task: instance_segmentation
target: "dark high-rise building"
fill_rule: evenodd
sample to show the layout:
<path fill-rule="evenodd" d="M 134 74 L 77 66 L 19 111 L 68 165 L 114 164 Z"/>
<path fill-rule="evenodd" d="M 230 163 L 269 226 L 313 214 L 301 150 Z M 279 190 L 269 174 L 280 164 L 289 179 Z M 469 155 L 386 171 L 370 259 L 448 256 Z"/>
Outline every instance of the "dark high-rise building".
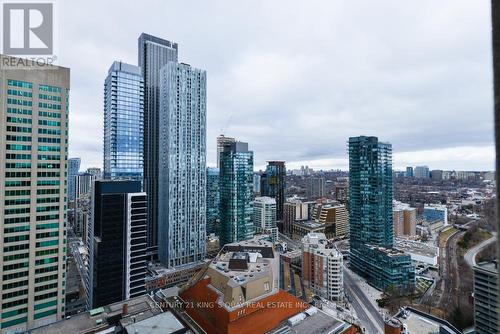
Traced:
<path fill-rule="evenodd" d="M 224 146 L 220 156 L 220 179 L 219 183 L 220 187 L 220 223 L 221 227 L 220 242 L 221 247 L 226 244 L 243 240 L 249 239 L 253 237 L 253 223 L 252 221 L 253 209 L 252 203 L 253 199 L 253 152 L 248 150 L 248 144 L 243 142 L 233 142 Z"/>
<path fill-rule="evenodd" d="M 158 229 L 158 185 L 159 141 L 162 130 L 159 125 L 160 103 L 160 69 L 169 62 L 178 62 L 178 45 L 167 40 L 146 34 L 142 33 L 138 40 L 138 63 L 141 68 L 144 85 L 144 188 L 148 196 L 148 246 L 153 247 L 157 245 Z"/>
<path fill-rule="evenodd" d="M 219 187 L 219 168 L 207 168 L 207 227 L 207 234 L 213 233 L 217 234 L 221 231 L 218 231 L 219 217 L 220 194 Z"/>
<path fill-rule="evenodd" d="M 284 161 L 268 161 L 268 166 L 267 164 L 266 170 L 261 176 L 261 196 L 265 196 L 275 198 L 276 202 L 276 219 L 280 222 L 283 218 L 283 208 L 285 200 L 286 176 L 286 169 Z"/>
<path fill-rule="evenodd" d="M 369 137 L 361 136 L 349 138 L 349 211 L 351 266 L 357 273 L 365 277 L 377 288 L 385 290 L 391 287 L 403 291 L 410 291 L 414 289 L 415 283 L 415 271 L 409 256 L 392 248 L 394 239 L 392 205 L 393 197 L 392 156 L 392 144 L 379 142 L 377 137 Z"/>
<path fill-rule="evenodd" d="M 147 200 L 146 194 L 141 191 L 141 181 L 110 181 L 96 180 L 92 189 L 92 210 L 87 229 L 87 248 L 89 254 L 87 272 L 85 281 L 88 309 L 102 306 L 141 295 L 145 293 Z"/>

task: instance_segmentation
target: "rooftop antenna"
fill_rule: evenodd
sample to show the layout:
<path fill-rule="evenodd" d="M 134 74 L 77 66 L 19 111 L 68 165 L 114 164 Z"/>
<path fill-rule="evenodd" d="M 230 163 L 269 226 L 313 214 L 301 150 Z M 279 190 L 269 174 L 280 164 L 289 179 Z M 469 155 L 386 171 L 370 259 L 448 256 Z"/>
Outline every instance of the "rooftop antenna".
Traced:
<path fill-rule="evenodd" d="M 228 118 L 225 124 L 221 129 L 221 135 L 224 135 L 228 128 L 229 128 L 230 122 L 232 118 L 232 114 L 233 116 L 232 112 L 228 117 Z"/>

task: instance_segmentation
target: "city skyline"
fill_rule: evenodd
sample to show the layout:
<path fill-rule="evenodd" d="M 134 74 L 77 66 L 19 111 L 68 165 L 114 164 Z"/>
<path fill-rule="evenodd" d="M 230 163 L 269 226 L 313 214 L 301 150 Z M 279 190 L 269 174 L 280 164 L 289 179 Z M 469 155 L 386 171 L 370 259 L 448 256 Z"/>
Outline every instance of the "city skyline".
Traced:
<path fill-rule="evenodd" d="M 73 68 L 73 124 L 70 141 L 70 157 L 83 156 L 82 167 L 101 166 L 101 142 L 102 124 L 92 121 L 102 113 L 101 99 L 102 79 L 111 61 L 118 60 L 136 64 L 134 38 L 143 32 L 174 41 L 181 41 L 180 58 L 193 66 L 206 69 L 209 86 L 207 105 L 207 166 L 216 166 L 215 139 L 221 132 L 249 143 L 255 151 L 255 169 L 263 169 L 267 160 L 285 160 L 290 170 L 306 164 L 315 169 L 347 168 L 346 140 L 349 136 L 376 135 L 394 145 L 394 169 L 426 164 L 435 169 L 476 170 L 493 170 L 493 155 L 492 106 L 489 31 L 490 16 L 487 5 L 447 1 L 436 4 L 430 2 L 414 5 L 390 4 L 398 15 L 388 24 L 378 24 L 387 10 L 385 2 L 375 4 L 365 3 L 366 9 L 360 14 L 358 5 L 339 2 L 320 5 L 321 9 L 307 4 L 298 4 L 300 10 L 283 7 L 280 3 L 254 3 L 250 6 L 232 6 L 222 1 L 211 4 L 201 4 L 187 12 L 174 3 L 164 4 L 155 1 L 141 9 L 128 5 L 100 4 L 98 14 L 85 15 L 87 9 L 74 10 L 72 3 L 58 3 L 62 13 L 60 63 Z M 129 20 L 126 26 L 114 26 L 100 17 L 112 10 L 124 18 L 136 16 L 139 20 Z M 142 21 L 150 7 L 179 14 L 166 22 L 159 16 Z M 93 28 L 82 39 L 75 29 L 82 16 Z M 234 14 L 222 17 L 220 24 L 212 25 L 207 14 L 219 12 L 222 8 Z M 401 33 L 392 29 L 393 25 L 401 25 Z M 190 12 L 189 21 L 197 24 L 187 24 L 185 13 Z M 295 46 L 300 44 L 308 46 L 299 50 Z M 359 27 L 351 28 L 354 19 Z M 76 38 L 80 43 L 69 43 Z"/>

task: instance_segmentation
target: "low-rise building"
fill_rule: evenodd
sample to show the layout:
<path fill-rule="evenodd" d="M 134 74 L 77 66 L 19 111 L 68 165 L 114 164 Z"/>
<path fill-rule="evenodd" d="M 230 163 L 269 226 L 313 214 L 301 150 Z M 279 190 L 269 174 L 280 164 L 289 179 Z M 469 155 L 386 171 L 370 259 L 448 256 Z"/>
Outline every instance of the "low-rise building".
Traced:
<path fill-rule="evenodd" d="M 187 283 L 191 277 L 192 277 L 205 267 L 209 260 L 206 260 L 169 268 L 158 262 L 149 262 L 147 268 L 146 273 L 145 284 L 146 292 L 149 292 L 181 285 Z"/>
<path fill-rule="evenodd" d="M 328 244 L 328 240 L 324 234 L 320 233 L 310 233 L 302 239 L 302 276 L 304 285 L 311 289 L 314 293 L 326 299 L 334 301 L 341 300 L 343 296 L 343 256 L 339 251 Z"/>
<path fill-rule="evenodd" d="M 292 225 L 292 239 L 295 240 L 299 241 L 305 236 L 310 233 L 325 233 L 325 224 L 320 223 L 312 221 L 295 221 Z"/>
<path fill-rule="evenodd" d="M 448 224 L 448 211 L 446 205 L 434 204 L 425 204 L 424 206 L 423 213 L 423 217 L 426 221 L 430 222 L 432 221 L 441 220 L 445 226 Z"/>
<path fill-rule="evenodd" d="M 265 333 L 271 331 L 289 318 L 307 309 L 308 304 L 279 289 L 279 256 L 275 251 L 272 243 L 257 236 L 252 239 L 224 245 L 219 254 L 199 276 L 197 280 L 193 281 L 178 294 L 186 306 L 185 311 L 207 334 L 218 333 L 228 334 Z"/>
<path fill-rule="evenodd" d="M 315 221 L 321 223 L 325 225 L 325 234 L 328 239 L 341 238 L 347 237 L 349 232 L 349 219 L 348 212 L 345 205 L 330 203 L 324 204 L 318 203 L 315 208 L 313 213 Z"/>
<path fill-rule="evenodd" d="M 410 255 L 412 261 L 427 264 L 433 266 L 438 266 L 439 248 L 434 246 L 421 242 L 402 237 L 394 239 L 394 248 L 404 252 L 405 253 Z"/>
<path fill-rule="evenodd" d="M 405 307 L 393 317 L 386 320 L 385 325 L 386 333 L 400 333 L 402 334 L 407 333 L 414 334 L 421 333 L 458 334 L 463 333 L 445 320 L 410 307 Z"/>
<path fill-rule="evenodd" d="M 153 300 L 153 298 L 147 295 L 143 295 L 128 300 L 108 305 L 75 315 L 67 319 L 28 331 L 27 333 L 34 334 L 56 334 L 79 333 L 111 333 L 120 334 L 149 333 L 193 333 L 188 324 L 169 311 L 164 312 L 158 303 Z"/>

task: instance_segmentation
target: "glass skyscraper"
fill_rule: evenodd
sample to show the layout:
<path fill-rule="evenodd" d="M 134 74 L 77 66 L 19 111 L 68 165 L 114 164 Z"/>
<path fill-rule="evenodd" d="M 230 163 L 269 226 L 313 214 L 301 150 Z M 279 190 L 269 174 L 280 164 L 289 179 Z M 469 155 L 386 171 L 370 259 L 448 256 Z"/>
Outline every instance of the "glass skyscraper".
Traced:
<path fill-rule="evenodd" d="M 219 182 L 219 168 L 207 168 L 207 234 L 216 233 L 214 234 L 219 234 L 218 223 L 219 225 L 219 207 L 220 203 Z"/>
<path fill-rule="evenodd" d="M 159 137 L 165 134 L 159 125 L 160 103 L 160 71 L 169 61 L 177 62 L 178 58 L 178 45 L 167 40 L 146 34 L 142 33 L 138 40 L 138 63 L 141 69 L 144 82 L 144 188 L 148 196 L 148 246 L 153 247 L 157 245 L 158 237 L 158 185 Z"/>
<path fill-rule="evenodd" d="M 243 142 L 233 142 L 224 146 L 220 154 L 220 223 L 221 227 L 220 240 L 221 247 L 226 244 L 252 238 L 254 233 L 252 220 L 253 210 L 253 152 L 248 150 L 248 144 Z"/>
<path fill-rule="evenodd" d="M 143 181 L 143 139 L 144 132 L 143 128 L 144 106 L 144 86 L 140 68 L 126 63 L 115 61 L 110 68 L 104 86 L 104 179 Z"/>
<path fill-rule="evenodd" d="M 160 96 L 159 139 L 158 218 L 158 257 L 161 262 L 171 267 L 191 263 L 205 259 L 206 225 L 206 72 L 188 65 L 170 62 L 161 69 Z"/>
<path fill-rule="evenodd" d="M 65 314 L 66 262 L 67 158 L 70 69 L 48 65 L 39 70 L 31 61 L 23 60 L 29 68 L 25 69 L 4 65 L 0 70 L 0 99 L 2 103 L 0 109 L 0 163 L 1 167 L 0 178 L 0 251 L 1 293 L 0 314 L 0 332 L 19 332 L 63 319 Z M 2 64 L 17 64 L 19 59 L 1 55 Z"/>
<path fill-rule="evenodd" d="M 68 161 L 68 200 L 71 201 L 75 200 L 76 192 L 75 184 L 76 180 L 76 176 L 78 175 L 80 167 L 81 162 L 81 158 L 70 158 Z"/>
<path fill-rule="evenodd" d="M 376 287 L 382 290 L 386 290 L 390 287 L 404 291 L 412 291 L 415 285 L 415 272 L 411 262 L 410 256 L 392 248 L 394 238 L 392 209 L 393 191 L 392 164 L 392 144 L 379 142 L 377 137 L 369 137 L 361 136 L 349 138 L 349 214 L 351 265 L 354 271 L 365 277 Z"/>

